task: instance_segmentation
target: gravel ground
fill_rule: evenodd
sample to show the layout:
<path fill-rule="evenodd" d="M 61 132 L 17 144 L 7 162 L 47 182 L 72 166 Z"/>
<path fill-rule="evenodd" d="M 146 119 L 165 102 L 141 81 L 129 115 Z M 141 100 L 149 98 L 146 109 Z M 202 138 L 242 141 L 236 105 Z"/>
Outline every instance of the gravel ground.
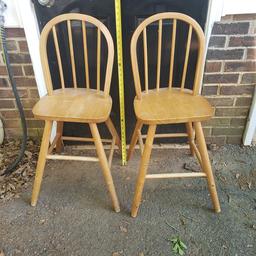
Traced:
<path fill-rule="evenodd" d="M 209 151 L 215 174 L 222 211 L 219 215 L 212 212 L 212 207 L 205 179 L 187 180 L 148 180 L 145 185 L 142 202 L 137 219 L 130 218 L 130 209 L 140 157 L 138 149 L 127 166 L 120 166 L 120 156 L 115 153 L 112 169 L 113 176 L 121 206 L 121 213 L 116 213 L 112 210 L 110 201 L 98 163 L 49 161 L 46 167 L 44 179 L 38 205 L 33 209 L 29 204 L 32 186 L 30 177 L 26 182 L 28 188 L 21 189 L 18 197 L 0 201 L 0 255 L 84 255 L 117 256 L 174 255 L 170 239 L 178 237 L 187 245 L 186 255 L 230 255 L 235 256 L 256 255 L 256 147 L 226 146 Z M 192 170 L 197 171 L 198 166 L 193 158 L 189 154 L 189 149 L 154 149 L 151 158 L 149 173 Z"/>

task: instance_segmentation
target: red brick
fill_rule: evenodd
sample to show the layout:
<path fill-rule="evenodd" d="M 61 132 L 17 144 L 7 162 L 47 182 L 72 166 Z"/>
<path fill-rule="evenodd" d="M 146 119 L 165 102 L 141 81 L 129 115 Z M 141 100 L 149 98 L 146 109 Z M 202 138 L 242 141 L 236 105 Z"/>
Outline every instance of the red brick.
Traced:
<path fill-rule="evenodd" d="M 214 106 L 232 106 L 234 101 L 234 99 L 233 98 L 219 97 L 212 98 L 208 97 L 207 99 L 213 107 Z"/>
<path fill-rule="evenodd" d="M 208 47 L 219 48 L 223 47 L 225 46 L 226 38 L 225 36 L 211 36 L 210 39 Z"/>
<path fill-rule="evenodd" d="M 238 106 L 251 106 L 252 98 L 250 97 L 240 97 L 236 99 L 236 101 L 235 105 Z"/>
<path fill-rule="evenodd" d="M 222 118 L 214 117 L 211 119 L 203 122 L 204 127 L 205 126 L 216 127 L 223 127 L 223 126 L 225 127 L 230 125 L 230 120 L 232 119 L 228 118 L 224 118 L 226 117 Z"/>
<path fill-rule="evenodd" d="M 229 45 L 227 46 L 232 47 L 246 47 L 255 46 L 256 44 L 256 36 L 233 36 L 231 37 L 230 38 Z"/>
<path fill-rule="evenodd" d="M 20 128 L 21 126 L 21 121 L 18 119 L 8 119 L 4 120 L 4 127 L 7 128 Z"/>
<path fill-rule="evenodd" d="M 9 87 L 9 80 L 5 78 L 1 78 L 0 76 L 0 88 L 3 87 Z"/>
<path fill-rule="evenodd" d="M 16 119 L 20 118 L 20 115 L 18 110 L 1 110 L 1 113 L 4 119 Z M 30 110 L 24 110 L 25 117 L 28 118 L 32 118 L 34 117 L 32 111 Z"/>
<path fill-rule="evenodd" d="M 231 121 L 230 125 L 232 126 L 239 127 L 239 126 L 242 127 L 240 126 L 244 127 L 246 123 L 247 119 L 248 118 L 232 118 Z"/>
<path fill-rule="evenodd" d="M 6 37 L 16 38 L 18 37 L 22 37 L 24 38 L 25 36 L 24 29 L 20 28 L 7 28 L 6 31 Z"/>
<path fill-rule="evenodd" d="M 233 20 L 237 21 L 241 21 L 250 20 L 255 21 L 256 19 L 256 14 L 236 14 L 234 15 L 233 16 Z"/>
<path fill-rule="evenodd" d="M 236 34 L 247 34 L 249 29 L 249 22 L 241 22 L 237 23 L 215 23 L 213 27 L 212 34 L 213 35 L 220 35 L 225 34 L 229 35 Z"/>
<path fill-rule="evenodd" d="M 204 85 L 202 89 L 202 95 L 217 95 L 218 87 L 219 86 L 214 85 L 216 86 L 206 86 Z"/>
<path fill-rule="evenodd" d="M 12 72 L 14 76 L 23 76 L 22 67 L 20 66 L 15 66 L 11 65 L 11 72 Z M 6 76 L 8 75 L 7 70 L 5 65 L 1 65 L 3 66 L 0 66 L 0 76 Z"/>
<path fill-rule="evenodd" d="M 4 89 L 0 90 L 0 98 L 14 98 L 14 95 L 12 89 Z M 24 98 L 28 97 L 28 93 L 27 89 L 19 89 L 18 91 L 20 98 Z"/>
<path fill-rule="evenodd" d="M 250 59 L 255 60 L 256 58 L 256 48 L 247 48 L 247 59 Z"/>
<path fill-rule="evenodd" d="M 26 53 L 10 53 L 9 55 L 10 63 L 14 64 L 27 63 L 31 63 L 30 55 Z"/>
<path fill-rule="evenodd" d="M 248 108 L 237 108 L 231 107 L 229 108 L 216 108 L 215 112 L 215 116 L 231 116 L 229 117 L 234 116 L 247 116 L 248 112 Z"/>
<path fill-rule="evenodd" d="M 219 72 L 221 69 L 221 64 L 223 63 L 219 62 L 206 62 L 205 68 L 205 72 L 210 73 L 215 72 Z"/>
<path fill-rule="evenodd" d="M 39 96 L 38 89 L 30 89 L 29 92 L 31 98 L 39 98 Z"/>
<path fill-rule="evenodd" d="M 228 83 L 237 83 L 239 75 L 237 74 L 205 74 L 204 77 L 204 83 L 208 84 L 212 84 L 221 83 L 221 84 Z"/>
<path fill-rule="evenodd" d="M 27 66 L 23 66 L 25 73 L 26 76 L 34 76 L 33 66 L 31 65 L 25 65 Z"/>
<path fill-rule="evenodd" d="M 221 86 L 220 90 L 220 94 L 223 95 L 251 95 L 253 93 L 254 89 L 255 88 L 251 85 L 244 85 L 240 86 Z"/>
<path fill-rule="evenodd" d="M 18 41 L 19 48 L 21 52 L 28 52 L 28 46 L 26 41 Z"/>
<path fill-rule="evenodd" d="M 212 131 L 212 135 L 241 135 L 243 132 L 244 128 L 238 128 L 228 127 L 222 128 L 224 127 L 220 127 L 218 128 L 213 128 Z"/>
<path fill-rule="evenodd" d="M 243 58 L 244 50 L 245 49 L 226 49 L 222 50 L 216 49 L 208 49 L 207 54 L 206 60 L 239 60 Z"/>
<path fill-rule="evenodd" d="M 212 136 L 210 137 L 205 137 L 207 145 L 208 144 L 216 144 L 220 146 L 225 144 L 226 138 L 226 136 Z"/>
<path fill-rule="evenodd" d="M 242 136 L 227 136 L 226 141 L 227 144 L 241 144 L 242 142 Z"/>
<path fill-rule="evenodd" d="M 23 99 L 21 100 L 23 107 L 23 108 L 32 109 L 35 104 L 36 104 L 37 100 L 38 99 Z"/>
<path fill-rule="evenodd" d="M 4 108 L 9 109 L 15 108 L 14 100 L 11 100 L 7 99 L 9 100 L 1 99 L 0 102 L 0 109 Z"/>
<path fill-rule="evenodd" d="M 17 47 L 16 41 L 14 40 L 7 40 L 6 43 L 8 53 L 10 51 L 17 51 L 18 48 Z"/>
<path fill-rule="evenodd" d="M 16 77 L 15 80 L 17 87 L 36 87 L 36 82 L 34 78 L 20 77 Z"/>
<path fill-rule="evenodd" d="M 41 120 L 37 120 L 33 119 L 35 120 L 27 120 L 27 126 L 30 128 L 39 128 L 43 127 L 44 123 L 45 122 Z"/>
<path fill-rule="evenodd" d="M 241 85 L 242 84 L 251 84 L 256 83 L 256 73 L 246 73 L 242 75 Z"/>
<path fill-rule="evenodd" d="M 242 61 L 234 62 L 230 61 L 232 62 L 226 62 L 224 67 L 224 71 L 227 72 L 241 72 L 252 71 L 256 71 L 256 61 Z"/>

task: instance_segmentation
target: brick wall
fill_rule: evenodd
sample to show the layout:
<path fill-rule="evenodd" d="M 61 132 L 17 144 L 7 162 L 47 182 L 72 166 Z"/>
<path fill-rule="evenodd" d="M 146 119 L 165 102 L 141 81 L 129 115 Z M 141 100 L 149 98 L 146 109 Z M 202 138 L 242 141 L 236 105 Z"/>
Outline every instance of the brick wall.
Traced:
<path fill-rule="evenodd" d="M 37 136 L 41 134 L 42 122 L 33 119 L 33 115 L 31 110 L 38 98 L 38 91 L 37 89 L 32 66 L 23 29 L 11 28 L 6 30 L 8 53 L 9 51 L 10 60 L 14 76 L 24 109 L 27 120 L 28 130 L 29 136 Z M 19 136 L 21 133 L 21 129 L 19 115 L 16 105 L 15 99 L 13 95 L 11 86 L 7 75 L 7 71 L 1 55 L 0 60 L 0 114 L 4 124 L 5 129 L 5 133 L 7 137 Z"/>
<path fill-rule="evenodd" d="M 213 119 L 204 123 L 205 134 L 209 143 L 224 144 L 226 143 L 235 144 L 241 143 L 241 141 L 253 95 L 254 87 L 256 84 L 256 14 L 244 15 L 232 15 L 223 17 L 221 22 L 215 23 L 212 32 L 208 48 L 203 85 L 202 94 L 206 96 L 215 109 L 215 115 Z"/>

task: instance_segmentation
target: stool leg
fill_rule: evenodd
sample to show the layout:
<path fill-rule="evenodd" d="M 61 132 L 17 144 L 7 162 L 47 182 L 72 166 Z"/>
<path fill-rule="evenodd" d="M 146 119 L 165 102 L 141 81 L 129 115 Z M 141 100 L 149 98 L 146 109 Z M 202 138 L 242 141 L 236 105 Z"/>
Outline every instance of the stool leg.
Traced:
<path fill-rule="evenodd" d="M 196 136 L 198 143 L 198 145 L 201 156 L 203 170 L 206 174 L 207 176 L 207 180 L 210 193 L 213 203 L 215 211 L 215 212 L 219 212 L 221 211 L 215 183 L 210 162 L 205 140 L 202 127 L 201 124 L 201 122 L 195 122 L 195 126 Z"/>
<path fill-rule="evenodd" d="M 190 151 L 192 156 L 195 156 L 195 154 L 194 150 L 192 146 L 192 144 L 194 140 L 194 136 L 192 122 L 188 122 L 190 123 L 186 123 L 186 128 L 188 136 L 189 143 L 190 147 Z"/>
<path fill-rule="evenodd" d="M 59 121 L 57 121 L 57 133 L 56 131 L 57 135 L 59 135 L 60 136 L 56 143 L 56 150 L 55 148 L 56 153 L 61 153 L 61 152 L 63 148 L 63 142 L 61 138 L 61 137 L 63 133 L 63 122 Z"/>
<path fill-rule="evenodd" d="M 37 161 L 36 173 L 33 188 L 32 194 L 31 203 L 32 206 L 36 206 L 41 185 L 43 175 L 46 161 L 46 158 L 48 151 L 50 137 L 52 126 L 52 121 L 47 121 L 46 119 L 45 124 L 45 126 L 42 139 L 39 155 L 38 162 Z"/>
<path fill-rule="evenodd" d="M 148 165 L 151 153 L 152 147 L 153 142 L 156 129 L 156 125 L 150 125 L 148 131 L 143 153 L 142 158 L 140 164 L 139 172 L 138 174 L 134 197 L 132 206 L 131 215 L 131 216 L 136 218 L 139 207 L 141 200 L 142 193 L 145 181 L 146 173 L 147 173 Z"/>
<path fill-rule="evenodd" d="M 118 212 L 120 211 L 119 203 L 118 200 L 113 182 L 112 176 L 110 171 L 108 163 L 103 146 L 99 132 L 96 124 L 95 123 L 91 123 L 89 124 L 92 135 L 93 136 L 96 149 L 105 180 L 107 184 L 108 189 L 110 193 L 114 208 L 115 211 Z"/>
<path fill-rule="evenodd" d="M 106 122 L 105 122 L 108 129 L 112 136 L 113 137 L 117 138 L 116 139 L 116 144 L 121 152 L 121 143 L 120 138 L 116 130 L 114 125 L 113 124 L 112 120 L 109 117 Z"/>
<path fill-rule="evenodd" d="M 129 148 L 127 156 L 127 160 L 128 162 L 131 157 L 133 152 L 138 139 L 138 131 L 140 131 L 142 127 L 143 124 L 141 122 L 137 121 L 136 124 L 132 137 Z"/>

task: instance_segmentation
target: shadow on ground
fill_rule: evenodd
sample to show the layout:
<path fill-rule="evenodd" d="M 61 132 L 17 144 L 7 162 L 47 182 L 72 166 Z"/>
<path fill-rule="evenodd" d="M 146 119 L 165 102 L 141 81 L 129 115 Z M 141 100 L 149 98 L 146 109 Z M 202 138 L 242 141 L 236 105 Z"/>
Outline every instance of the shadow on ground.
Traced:
<path fill-rule="evenodd" d="M 143 195 L 143 201 L 136 219 L 131 218 L 129 214 L 140 157 L 138 150 L 127 166 L 120 166 L 120 157 L 116 154 L 113 162 L 112 171 L 121 206 L 121 213 L 112 212 L 111 203 L 104 182 L 99 165 L 94 163 L 50 161 L 47 165 L 39 201 L 37 208 L 32 208 L 29 204 L 32 186 L 22 193 L 19 198 L 0 204 L 0 246 L 6 255 L 66 255 L 119 256 L 174 255 L 169 239 L 178 236 L 186 243 L 187 247 L 186 255 L 255 255 L 256 249 L 256 148 L 242 148 L 238 146 L 227 146 L 210 152 L 218 188 L 222 211 L 219 215 L 212 212 L 212 206 L 207 188 L 206 180 L 202 179 L 174 180 L 151 180 L 146 182 Z M 149 173 L 177 171 L 184 171 L 184 162 L 187 169 L 196 169 L 197 165 L 187 149 L 155 149 L 152 154 Z"/>

